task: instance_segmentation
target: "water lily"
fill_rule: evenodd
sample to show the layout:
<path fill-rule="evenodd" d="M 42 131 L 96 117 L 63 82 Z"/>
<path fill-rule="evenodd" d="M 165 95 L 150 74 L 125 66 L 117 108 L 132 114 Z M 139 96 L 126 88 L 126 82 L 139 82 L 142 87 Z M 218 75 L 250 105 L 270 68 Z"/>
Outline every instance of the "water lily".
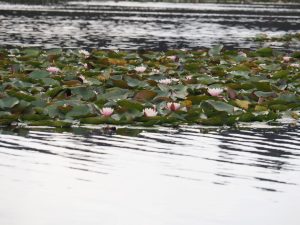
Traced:
<path fill-rule="evenodd" d="M 223 91 L 223 89 L 219 88 L 210 88 L 209 87 L 208 92 L 211 96 L 219 96 Z"/>
<path fill-rule="evenodd" d="M 147 117 L 153 117 L 157 116 L 158 111 L 157 113 L 156 109 L 150 108 L 145 108 L 143 111 L 144 115 Z"/>
<path fill-rule="evenodd" d="M 288 56 L 284 56 L 283 58 L 283 62 L 289 62 L 291 59 L 292 58 Z"/>
<path fill-rule="evenodd" d="M 170 79 L 174 82 L 178 82 L 180 80 L 176 78 L 172 78 Z"/>
<path fill-rule="evenodd" d="M 189 75 L 184 78 L 187 80 L 191 80 L 192 79 L 192 75 Z"/>
<path fill-rule="evenodd" d="M 85 58 L 87 58 L 91 55 L 90 54 L 88 51 L 84 50 L 79 50 L 79 53 L 85 56 Z"/>
<path fill-rule="evenodd" d="M 112 115 L 114 111 L 114 109 L 110 107 L 105 107 L 101 109 L 100 112 L 103 116 L 108 117 Z"/>
<path fill-rule="evenodd" d="M 46 70 L 50 73 L 56 73 L 60 72 L 60 69 L 56 67 L 48 67 Z"/>
<path fill-rule="evenodd" d="M 147 68 L 144 66 L 138 66 L 140 67 L 135 67 L 135 71 L 141 73 L 145 72 Z"/>
<path fill-rule="evenodd" d="M 85 84 L 89 82 L 86 80 L 86 79 L 83 75 L 79 75 L 78 78 L 78 80 Z"/>
<path fill-rule="evenodd" d="M 298 63 L 294 63 L 290 64 L 291 67 L 300 68 L 300 64 Z"/>
<path fill-rule="evenodd" d="M 242 51 L 240 51 L 239 50 L 238 55 L 243 57 L 247 57 L 247 54 Z"/>
<path fill-rule="evenodd" d="M 167 59 L 169 59 L 173 61 L 176 61 L 177 57 L 178 56 L 172 55 L 174 56 L 167 56 Z"/>
<path fill-rule="evenodd" d="M 159 70 L 154 68 L 153 67 L 152 72 L 157 74 L 161 71 Z"/>
<path fill-rule="evenodd" d="M 168 102 L 166 106 L 168 110 L 172 111 L 176 111 L 180 108 L 180 104 L 179 103 L 169 102 Z"/>
<path fill-rule="evenodd" d="M 166 78 L 168 79 L 162 79 L 158 81 L 160 82 L 158 83 L 163 84 L 167 85 L 172 83 L 172 79 L 170 79 Z"/>

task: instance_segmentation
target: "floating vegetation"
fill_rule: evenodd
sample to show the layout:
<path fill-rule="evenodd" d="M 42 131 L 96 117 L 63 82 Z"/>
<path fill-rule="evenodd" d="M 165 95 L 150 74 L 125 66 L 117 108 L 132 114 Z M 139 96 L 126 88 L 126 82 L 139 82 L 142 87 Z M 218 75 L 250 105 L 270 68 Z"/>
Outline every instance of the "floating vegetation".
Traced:
<path fill-rule="evenodd" d="M 81 50 L 65 50 L 59 49 L 43 50 L 35 48 L 0 50 L 0 125 L 7 125 L 19 123 L 35 126 L 69 127 L 73 125 L 88 124 L 103 124 L 147 126 L 158 125 L 174 126 L 186 124 L 219 125 L 232 125 L 239 122 L 266 121 L 274 121 L 283 117 L 288 117 L 298 121 L 300 109 L 300 55 L 296 53 L 286 55 L 269 48 L 264 48 L 253 51 L 241 51 L 224 50 L 222 44 L 207 50 L 190 51 L 180 50 L 172 50 L 164 52 L 146 51 L 133 52 L 129 51 L 95 50 L 89 52 Z"/>

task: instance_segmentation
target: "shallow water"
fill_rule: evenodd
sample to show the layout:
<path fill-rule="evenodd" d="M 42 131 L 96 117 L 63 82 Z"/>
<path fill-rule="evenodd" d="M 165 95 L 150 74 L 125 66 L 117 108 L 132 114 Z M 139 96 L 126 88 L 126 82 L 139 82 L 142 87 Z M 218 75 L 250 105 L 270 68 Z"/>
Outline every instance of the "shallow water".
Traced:
<path fill-rule="evenodd" d="M 2 130 L 0 136 L 0 224 L 11 225 L 50 225 L 54 224 L 91 225 L 97 224 L 114 225 L 119 224 L 142 225 L 196 225 L 200 224 L 211 225 L 229 224 L 234 225 L 262 224 L 269 225 L 298 225 L 300 221 L 299 211 L 300 205 L 300 127 L 268 128 L 245 128 L 240 130 L 213 128 L 207 129 L 190 127 L 177 130 L 166 128 L 144 131 L 137 136 L 127 136 L 115 134 L 104 134 L 98 129 L 82 129 L 78 128 L 65 132 L 49 129 L 27 129 Z"/>
<path fill-rule="evenodd" d="M 74 48 L 81 48 L 134 49 L 143 48 L 164 50 L 170 48 L 194 48 L 209 47 L 218 43 L 223 43 L 230 48 L 254 48 L 259 45 L 246 39 L 262 32 L 272 35 L 278 35 L 288 32 L 298 32 L 300 25 L 300 5 L 265 5 L 205 4 L 159 3 L 115 1 L 67 1 L 63 4 L 55 5 L 17 5 L 0 2 L 0 46 L 41 46 L 47 48 L 59 47 Z M 280 47 L 286 49 L 300 49 L 299 43 L 286 46 L 279 43 L 273 43 L 274 47 Z"/>

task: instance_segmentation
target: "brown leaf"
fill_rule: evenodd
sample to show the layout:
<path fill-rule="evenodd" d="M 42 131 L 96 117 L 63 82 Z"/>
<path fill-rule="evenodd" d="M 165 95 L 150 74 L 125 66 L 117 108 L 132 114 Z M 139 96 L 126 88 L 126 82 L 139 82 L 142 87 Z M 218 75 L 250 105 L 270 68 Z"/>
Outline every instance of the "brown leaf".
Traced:
<path fill-rule="evenodd" d="M 135 100 L 140 101 L 148 101 L 153 99 L 157 94 L 156 92 L 149 90 L 142 90 L 138 92 L 137 92 L 135 96 L 134 97 Z"/>
<path fill-rule="evenodd" d="M 237 95 L 236 91 L 230 88 L 227 88 L 227 93 L 229 98 L 234 99 L 236 99 Z"/>
<path fill-rule="evenodd" d="M 83 84 L 78 80 L 71 80 L 69 81 L 64 81 L 63 83 L 64 85 L 72 87 L 76 86 L 80 86 Z"/>

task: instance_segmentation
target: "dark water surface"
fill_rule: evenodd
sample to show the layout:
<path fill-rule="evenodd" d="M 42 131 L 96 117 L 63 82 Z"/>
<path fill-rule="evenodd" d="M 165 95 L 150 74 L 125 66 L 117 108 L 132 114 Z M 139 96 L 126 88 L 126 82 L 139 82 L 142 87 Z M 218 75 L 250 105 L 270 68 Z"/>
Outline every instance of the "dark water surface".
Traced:
<path fill-rule="evenodd" d="M 244 48 L 255 47 L 258 45 L 246 39 L 262 32 L 272 35 L 278 35 L 288 32 L 298 32 L 300 27 L 300 4 L 270 5 L 205 4 L 179 3 L 173 3 L 110 1 L 66 1 L 62 4 L 46 5 L 18 5 L 0 2 L 0 46 L 40 46 L 48 48 L 58 47 L 75 48 L 106 48 L 111 49 L 115 48 L 124 49 L 150 48 L 163 50 L 169 48 L 192 48 L 209 47 L 217 43 L 224 43 L 227 47 Z M 285 49 L 300 49 L 298 43 L 287 47 L 274 42 L 275 47 L 279 45 Z"/>
<path fill-rule="evenodd" d="M 51 225 L 55 224 L 90 225 L 124 225 L 201 225 L 251 225 L 255 224 L 274 225 L 299 225 L 300 191 L 300 127 L 283 128 L 221 129 L 202 129 L 189 127 L 178 130 L 163 127 L 159 131 L 147 130 L 135 137 L 116 135 L 105 135 L 97 129 L 75 129 L 70 132 L 59 132 L 47 129 L 40 129 L 0 131 L 0 225 Z"/>

